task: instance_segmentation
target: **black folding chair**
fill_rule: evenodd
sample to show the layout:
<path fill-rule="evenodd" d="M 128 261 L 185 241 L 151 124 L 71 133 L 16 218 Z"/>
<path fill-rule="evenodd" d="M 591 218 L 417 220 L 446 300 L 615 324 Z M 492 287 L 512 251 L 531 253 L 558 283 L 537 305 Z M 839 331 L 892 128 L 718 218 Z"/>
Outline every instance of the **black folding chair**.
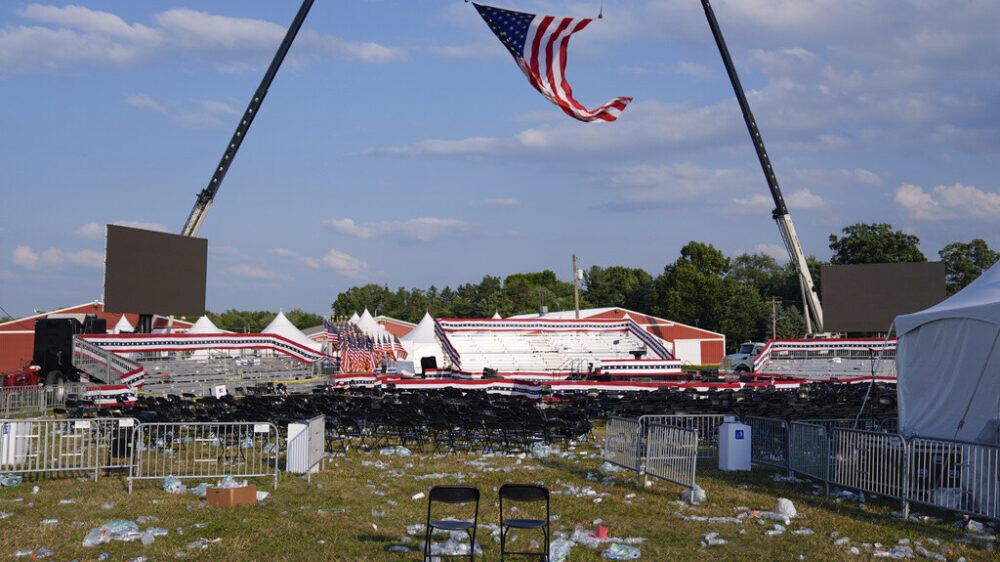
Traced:
<path fill-rule="evenodd" d="M 545 486 L 521 484 L 503 484 L 499 490 L 500 503 L 501 549 L 501 561 L 506 554 L 531 555 L 540 557 L 547 562 L 549 561 L 549 522 L 550 518 L 549 509 L 549 491 Z M 520 551 L 507 551 L 505 546 L 508 532 L 512 529 L 523 529 L 527 530 L 538 529 L 542 531 L 544 542 L 543 546 L 544 550 L 540 552 Z M 504 500 L 511 502 L 545 502 L 545 519 L 517 518 L 505 518 L 504 505 Z"/>
<path fill-rule="evenodd" d="M 478 519 L 478 509 L 480 494 L 478 488 L 466 486 L 434 486 L 429 493 L 424 552 L 424 560 L 432 559 L 431 544 L 432 533 L 436 529 L 450 531 L 466 531 L 470 538 L 469 555 L 470 562 L 474 560 L 476 531 Z M 450 504 L 463 504 L 475 502 L 475 507 L 473 521 L 444 519 L 432 520 L 431 515 L 433 502 L 438 502 Z M 463 554 L 433 554 L 433 557 L 454 557 L 467 556 Z"/>

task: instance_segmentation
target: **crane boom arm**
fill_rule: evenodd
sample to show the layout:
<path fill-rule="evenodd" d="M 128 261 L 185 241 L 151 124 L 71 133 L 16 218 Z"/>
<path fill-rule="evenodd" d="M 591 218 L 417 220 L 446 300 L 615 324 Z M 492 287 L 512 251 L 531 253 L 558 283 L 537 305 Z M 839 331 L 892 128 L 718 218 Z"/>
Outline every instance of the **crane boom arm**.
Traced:
<path fill-rule="evenodd" d="M 747 100 L 709 0 L 702 0 L 704 10 L 743 115 L 750 136 L 756 151 L 775 205 L 772 216 L 778 225 L 783 241 L 798 275 L 803 298 L 807 331 L 823 332 L 823 311 L 801 245 L 799 241 L 760 133 Z"/>
<path fill-rule="evenodd" d="M 198 194 L 195 204 L 181 232 L 184 236 L 196 236 L 230 166 L 276 74 L 312 5 L 314 0 L 303 0 L 296 16 L 286 33 L 266 72 L 245 111 L 207 187 Z"/>

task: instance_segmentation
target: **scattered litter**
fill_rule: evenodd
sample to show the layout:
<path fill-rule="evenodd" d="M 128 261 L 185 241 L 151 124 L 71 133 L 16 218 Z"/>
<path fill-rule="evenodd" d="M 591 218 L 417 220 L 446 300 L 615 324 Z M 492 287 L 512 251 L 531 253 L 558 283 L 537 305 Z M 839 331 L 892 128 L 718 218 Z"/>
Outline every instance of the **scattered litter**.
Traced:
<path fill-rule="evenodd" d="M 719 546 L 724 545 L 728 543 L 728 541 L 719 537 L 719 532 L 711 532 L 703 535 L 704 542 L 703 543 L 704 546 Z"/>
<path fill-rule="evenodd" d="M 602 552 L 601 553 L 602 558 L 613 560 L 629 560 L 641 558 L 640 548 L 614 543 Z"/>
<path fill-rule="evenodd" d="M 796 517 L 797 511 L 793 503 L 788 498 L 778 498 L 775 510 L 777 514 L 790 518 Z"/>
<path fill-rule="evenodd" d="M 39 486 L 36 485 L 32 487 L 31 494 L 33 495 L 37 494 L 40 490 Z"/>
<path fill-rule="evenodd" d="M 851 548 L 844 550 L 845 554 L 858 555 L 862 554 L 861 553 L 860 549 L 858 547 L 854 547 L 852 546 Z"/>
<path fill-rule="evenodd" d="M 406 546 L 402 545 L 393 545 L 387 549 L 389 552 L 406 553 L 410 552 L 410 548 Z"/>
<path fill-rule="evenodd" d="M 92 528 L 87 534 L 83 540 L 83 546 L 94 546 L 112 541 L 119 541 L 128 542 L 140 538 L 142 534 L 138 531 L 138 526 L 134 521 L 119 520 L 107 523 L 98 527 Z"/>
<path fill-rule="evenodd" d="M 374 517 L 384 517 L 386 513 L 384 510 L 380 511 L 373 509 L 372 508 L 371 515 Z"/>
<path fill-rule="evenodd" d="M 809 528 L 802 527 L 795 530 L 791 531 L 791 534 L 804 536 L 809 535 L 813 535 L 814 531 Z"/>
<path fill-rule="evenodd" d="M 424 498 L 425 496 L 426 495 L 422 492 L 420 492 L 412 496 L 412 500 L 419 500 Z"/>
<path fill-rule="evenodd" d="M 177 494 L 185 493 L 187 490 L 186 486 L 177 478 L 173 476 L 167 476 L 163 482 L 163 490 L 168 493 Z"/>
<path fill-rule="evenodd" d="M 600 465 L 597 470 L 602 473 L 607 473 L 620 472 L 624 470 L 624 469 L 607 461 L 606 461 Z"/>
<path fill-rule="evenodd" d="M 216 487 L 226 489 L 246 487 L 248 483 L 247 479 L 241 482 L 238 482 L 229 475 L 227 475 L 221 480 L 217 483 Z"/>
<path fill-rule="evenodd" d="M 34 555 L 34 550 L 33 549 L 29 550 L 21 550 L 15 551 L 11 556 L 17 558 L 24 557 L 30 557 Z"/>
<path fill-rule="evenodd" d="M 966 531 L 972 533 L 980 534 L 984 533 L 984 525 L 977 521 L 971 519 L 967 514 L 963 516 L 962 524 Z"/>
<path fill-rule="evenodd" d="M 270 496 L 270 493 L 266 491 L 257 491 L 256 494 L 257 501 L 259 502 L 264 500 Z"/>
<path fill-rule="evenodd" d="M 804 481 L 794 476 L 783 476 L 779 474 L 772 474 L 771 479 L 776 482 L 783 483 L 803 483 Z"/>
<path fill-rule="evenodd" d="M 568 557 L 573 546 L 575 546 L 575 543 L 564 538 L 560 538 L 550 543 L 549 559 L 553 562 L 564 562 Z"/>
<path fill-rule="evenodd" d="M 698 485 L 696 484 L 693 489 L 687 490 L 684 491 L 681 496 L 684 500 L 688 501 L 694 505 L 700 505 L 706 501 L 707 501 L 707 495 L 703 489 Z"/>
<path fill-rule="evenodd" d="M 77 503 L 75 502 L 77 501 L 71 499 L 61 499 L 58 503 L 62 505 L 68 505 Z"/>
<path fill-rule="evenodd" d="M 840 546 L 849 544 L 850 542 L 850 537 L 845 536 L 836 539 L 833 544 L 836 546 Z"/>
<path fill-rule="evenodd" d="M 0 511 L 0 520 L 6 519 L 12 516 L 14 512 L 4 512 Z"/>
<path fill-rule="evenodd" d="M 115 506 L 115 504 L 108 502 L 104 502 L 101 506 L 102 509 L 105 510 L 113 509 Z"/>
<path fill-rule="evenodd" d="M 774 524 L 772 528 L 763 533 L 767 536 L 778 536 L 784 534 L 786 527 L 780 524 Z"/>
<path fill-rule="evenodd" d="M 144 524 L 151 521 L 159 521 L 158 517 L 149 515 L 141 515 L 136 518 L 136 523 L 140 524 Z"/>
<path fill-rule="evenodd" d="M 406 527 L 406 531 L 408 535 L 415 535 L 422 534 L 426 528 L 424 524 L 418 523 L 416 524 L 410 525 Z"/>
<path fill-rule="evenodd" d="M 50 518 L 48 519 L 43 519 L 40 524 L 42 525 L 49 526 L 57 525 L 60 521 L 57 519 Z"/>
<path fill-rule="evenodd" d="M 387 456 L 396 456 L 407 457 L 412 455 L 412 451 L 406 447 L 401 445 L 391 447 L 386 447 L 379 449 L 379 454 Z"/>
<path fill-rule="evenodd" d="M 55 555 L 54 551 L 46 548 L 40 548 L 35 554 L 32 558 L 33 560 L 38 559 L 43 559 L 52 557 Z"/>
<path fill-rule="evenodd" d="M 188 490 L 194 494 L 203 497 L 207 496 L 207 489 L 211 486 L 207 483 L 203 482 L 197 486 Z"/>

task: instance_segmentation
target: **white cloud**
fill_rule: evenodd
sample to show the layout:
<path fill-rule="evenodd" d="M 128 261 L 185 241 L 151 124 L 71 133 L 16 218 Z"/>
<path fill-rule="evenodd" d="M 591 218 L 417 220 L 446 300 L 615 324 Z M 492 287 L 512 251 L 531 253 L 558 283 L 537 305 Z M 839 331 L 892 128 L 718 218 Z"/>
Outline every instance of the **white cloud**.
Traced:
<path fill-rule="evenodd" d="M 487 207 L 511 207 L 519 205 L 520 201 L 514 198 L 497 198 L 493 199 L 489 199 L 483 200 L 477 203 L 478 206 Z"/>
<path fill-rule="evenodd" d="M 898 187 L 895 194 L 895 202 L 907 212 L 911 218 L 919 220 L 938 220 L 957 219 L 995 221 L 1000 217 L 1000 192 L 987 192 L 974 187 L 957 183 L 951 186 L 939 185 L 926 193 L 919 185 L 903 184 Z"/>
<path fill-rule="evenodd" d="M 326 220 L 322 223 L 332 230 L 364 239 L 387 235 L 392 235 L 426 241 L 443 235 L 470 230 L 470 225 L 462 220 L 430 217 L 420 217 L 403 221 L 386 221 L 366 223 L 357 223 L 351 218 Z"/>
<path fill-rule="evenodd" d="M 154 26 L 126 22 L 116 14 L 71 5 L 63 7 L 35 4 L 31 4 L 14 12 L 22 18 L 41 24 L 31 26 L 19 25 L 0 28 L 0 69 L 19 71 L 68 67 L 77 68 L 80 63 L 122 66 L 139 62 L 167 52 L 210 52 L 237 60 L 221 60 L 216 64 L 230 70 L 246 67 L 248 62 L 239 59 L 272 52 L 285 34 L 284 25 L 257 19 L 223 16 L 181 8 L 169 10 L 153 15 Z M 301 32 L 297 41 L 296 55 L 302 60 L 309 58 L 334 58 L 372 62 L 386 62 L 406 59 L 406 50 L 388 47 L 372 42 L 356 42 L 306 29 Z"/>
<path fill-rule="evenodd" d="M 827 204 L 821 197 L 812 193 L 807 189 L 802 189 L 792 193 L 785 198 L 787 206 L 792 209 L 813 210 L 825 208 Z"/>
<path fill-rule="evenodd" d="M 126 96 L 125 103 L 136 108 L 150 110 L 161 113 L 166 113 L 166 109 L 161 105 L 146 94 L 138 94 L 134 95 Z"/>
<path fill-rule="evenodd" d="M 742 198 L 734 198 L 730 200 L 731 205 L 726 208 L 726 212 L 736 214 L 757 214 L 762 213 L 774 207 L 773 199 L 760 193 L 754 193 L 748 197 Z"/>
<path fill-rule="evenodd" d="M 325 266 L 330 268 L 347 277 L 355 279 L 366 279 L 372 276 L 371 268 L 369 264 L 359 259 L 334 249 L 330 249 L 328 253 L 320 259 L 310 258 L 306 258 L 305 261 L 310 267 L 317 267 Z"/>
<path fill-rule="evenodd" d="M 139 229 L 163 232 L 167 232 L 168 230 L 166 226 L 158 223 L 126 220 L 119 220 L 111 224 Z"/>
<path fill-rule="evenodd" d="M 275 255 L 282 257 L 298 257 L 298 254 L 295 252 L 287 249 L 281 248 L 275 248 L 269 251 L 270 254 Z"/>
<path fill-rule="evenodd" d="M 736 189 L 743 185 L 746 176 L 737 170 L 727 169 L 710 169 L 689 163 L 679 163 L 671 165 L 640 165 L 619 169 L 610 176 L 610 187 L 616 190 L 615 199 L 604 206 L 615 209 L 628 209 L 645 208 L 706 199 L 716 193 Z"/>
<path fill-rule="evenodd" d="M 676 72 L 686 75 L 698 78 L 710 78 L 715 76 L 715 72 L 707 67 L 690 61 L 682 61 L 677 63 L 676 68 Z"/>
<path fill-rule="evenodd" d="M 76 252 L 68 252 L 53 248 L 49 248 L 40 254 L 35 252 L 29 245 L 19 245 L 13 250 L 12 261 L 16 264 L 30 270 L 59 267 L 67 264 L 93 268 L 102 268 L 104 264 L 104 257 L 102 253 L 91 250 L 83 250 Z"/>
<path fill-rule="evenodd" d="M 755 252 L 766 254 L 779 262 L 784 262 L 788 260 L 788 252 L 784 246 L 777 244 L 760 243 L 755 246 Z"/>
<path fill-rule="evenodd" d="M 207 100 L 204 100 L 200 102 L 201 107 L 207 112 L 211 113 L 232 114 L 239 114 L 239 112 L 224 102 Z"/>
<path fill-rule="evenodd" d="M 245 264 L 242 265 L 232 266 L 227 269 L 230 273 L 243 277 L 266 280 L 288 280 L 292 278 L 289 275 Z"/>
<path fill-rule="evenodd" d="M 99 225 L 95 222 L 90 222 L 77 229 L 74 233 L 75 236 L 83 238 L 90 238 L 94 239 L 103 238 L 105 230 L 103 226 Z"/>
<path fill-rule="evenodd" d="M 861 168 L 857 168 L 853 170 L 841 169 L 800 169 L 794 170 L 792 175 L 794 183 L 825 186 L 841 186 L 854 184 L 873 185 L 880 185 L 884 182 L 878 174 Z"/>

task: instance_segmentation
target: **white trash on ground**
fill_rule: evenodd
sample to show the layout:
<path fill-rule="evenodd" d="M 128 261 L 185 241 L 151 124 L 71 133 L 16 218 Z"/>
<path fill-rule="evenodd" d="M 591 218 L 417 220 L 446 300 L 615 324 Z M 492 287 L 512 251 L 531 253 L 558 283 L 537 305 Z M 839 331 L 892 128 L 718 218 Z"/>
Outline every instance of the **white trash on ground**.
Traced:
<path fill-rule="evenodd" d="M 605 559 L 614 560 L 629 560 L 641 558 L 641 552 L 639 548 L 631 546 L 614 543 L 601 552 L 601 557 Z"/>
<path fill-rule="evenodd" d="M 696 484 L 693 489 L 683 491 L 681 496 L 684 500 L 688 501 L 694 505 L 700 505 L 706 501 L 707 501 L 707 495 L 704 490 L 700 486 Z"/>
<path fill-rule="evenodd" d="M 777 501 L 777 505 L 774 511 L 778 514 L 790 518 L 797 516 L 797 511 L 793 503 L 788 498 L 779 498 Z"/>

